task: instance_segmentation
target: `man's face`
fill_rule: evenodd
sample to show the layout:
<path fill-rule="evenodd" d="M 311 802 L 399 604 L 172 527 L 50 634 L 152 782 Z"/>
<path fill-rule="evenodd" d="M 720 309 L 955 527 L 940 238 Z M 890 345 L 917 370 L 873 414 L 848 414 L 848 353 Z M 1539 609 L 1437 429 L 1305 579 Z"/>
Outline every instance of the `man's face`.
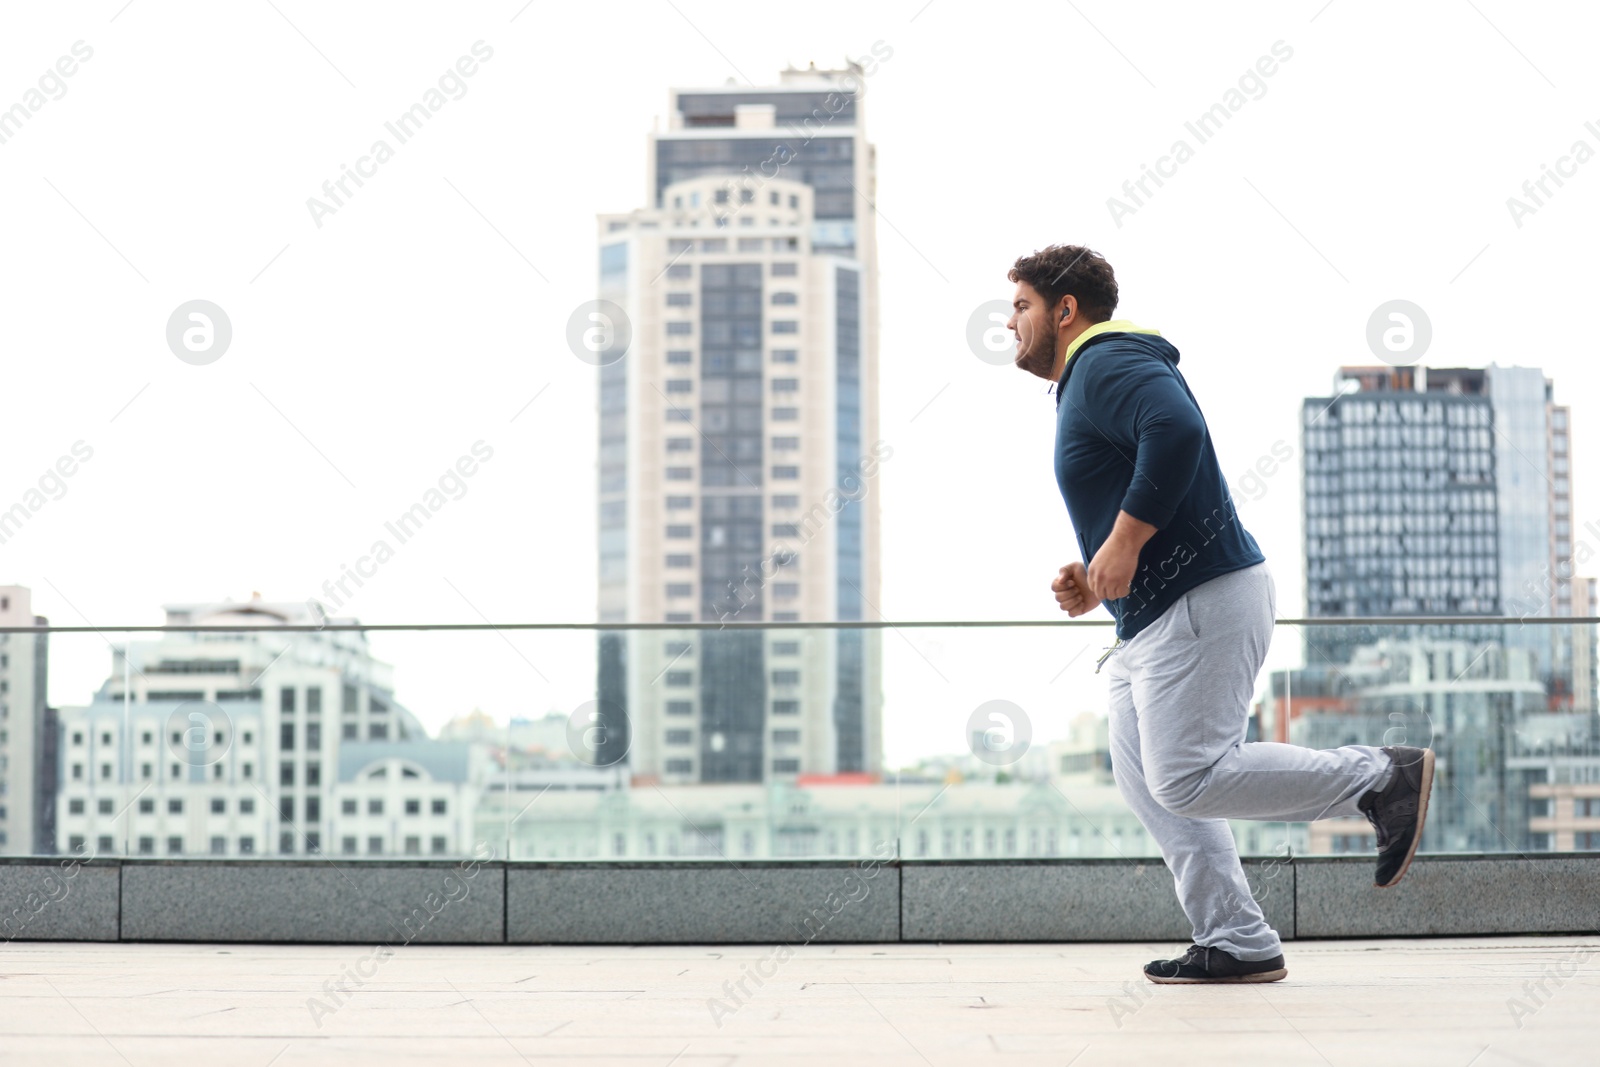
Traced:
<path fill-rule="evenodd" d="M 1017 351 L 1013 363 L 1019 368 L 1044 379 L 1055 381 L 1054 370 L 1058 348 L 1057 330 L 1053 310 L 1027 282 L 1018 282 L 1013 299 L 1013 314 L 1007 324 L 1017 339 Z"/>

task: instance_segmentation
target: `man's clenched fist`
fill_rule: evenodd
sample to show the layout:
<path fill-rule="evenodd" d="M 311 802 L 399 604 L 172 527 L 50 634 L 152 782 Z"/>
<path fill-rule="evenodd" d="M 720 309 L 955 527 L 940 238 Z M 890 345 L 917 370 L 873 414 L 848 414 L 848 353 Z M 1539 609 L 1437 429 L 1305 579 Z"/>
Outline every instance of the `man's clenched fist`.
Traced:
<path fill-rule="evenodd" d="M 1087 613 L 1100 605 L 1100 599 L 1091 593 L 1085 567 L 1082 562 L 1075 562 L 1061 567 L 1057 578 L 1052 581 L 1051 588 L 1061 609 L 1074 618 Z"/>

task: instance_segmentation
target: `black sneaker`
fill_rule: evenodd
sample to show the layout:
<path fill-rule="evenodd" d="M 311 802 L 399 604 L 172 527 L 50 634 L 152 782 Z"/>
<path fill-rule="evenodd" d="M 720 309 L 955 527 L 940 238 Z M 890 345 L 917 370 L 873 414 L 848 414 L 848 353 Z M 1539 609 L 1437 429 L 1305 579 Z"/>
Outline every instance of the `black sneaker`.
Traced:
<path fill-rule="evenodd" d="M 1386 746 L 1381 749 L 1394 762 L 1395 772 L 1386 789 L 1369 791 L 1360 798 L 1358 805 L 1375 828 L 1379 853 L 1375 881 L 1375 887 L 1390 887 L 1399 883 L 1409 867 L 1422 837 L 1434 772 L 1435 754 L 1432 750 L 1406 746 Z"/>
<path fill-rule="evenodd" d="M 1261 983 L 1282 980 L 1287 974 L 1283 954 L 1261 961 L 1242 961 L 1222 949 L 1193 944 L 1182 958 L 1152 961 L 1143 968 L 1148 981 L 1160 984 L 1205 983 Z"/>

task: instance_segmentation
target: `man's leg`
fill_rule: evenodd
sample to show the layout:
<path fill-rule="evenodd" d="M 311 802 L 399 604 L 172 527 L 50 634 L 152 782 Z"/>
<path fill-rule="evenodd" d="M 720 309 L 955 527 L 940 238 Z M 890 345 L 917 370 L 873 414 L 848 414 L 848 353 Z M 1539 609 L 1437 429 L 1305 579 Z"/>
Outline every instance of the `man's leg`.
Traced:
<path fill-rule="evenodd" d="M 1127 644 L 1125 653 L 1138 715 L 1142 761 L 1151 794 L 1168 812 L 1193 818 L 1228 818 L 1306 822 L 1335 817 L 1363 817 L 1357 801 L 1367 792 L 1388 784 L 1393 762 L 1377 747 L 1353 746 L 1324 750 L 1267 742 L 1245 743 L 1249 706 L 1272 633 L 1276 594 L 1265 564 L 1224 575 L 1193 589 Z"/>
<path fill-rule="evenodd" d="M 1128 671 L 1120 662 L 1120 653 L 1110 659 L 1110 740 L 1113 775 L 1123 798 L 1157 844 L 1174 879 L 1181 904 L 1192 925 L 1194 943 L 1219 948 L 1245 961 L 1267 960 L 1281 953 L 1281 940 L 1267 922 L 1248 886 L 1228 823 L 1222 819 L 1195 819 L 1173 814 L 1155 800 L 1149 790 L 1142 765 L 1139 716 Z"/>

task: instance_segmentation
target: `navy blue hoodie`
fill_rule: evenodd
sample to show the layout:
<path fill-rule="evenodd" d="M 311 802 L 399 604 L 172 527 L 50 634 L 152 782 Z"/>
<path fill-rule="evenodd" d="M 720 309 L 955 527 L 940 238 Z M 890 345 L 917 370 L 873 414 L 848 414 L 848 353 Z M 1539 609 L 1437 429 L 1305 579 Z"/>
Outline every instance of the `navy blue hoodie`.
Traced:
<path fill-rule="evenodd" d="M 1116 635 L 1127 640 L 1146 627 L 1186 592 L 1215 577 L 1263 562 L 1263 553 L 1239 521 L 1200 407 L 1177 368 L 1180 352 L 1165 339 L 1123 321 L 1093 326 L 1071 350 L 1057 392 L 1056 474 L 1086 566 L 1110 534 L 1120 510 L 1158 529 L 1142 549 L 1129 596 L 1104 603 L 1117 621 Z"/>

